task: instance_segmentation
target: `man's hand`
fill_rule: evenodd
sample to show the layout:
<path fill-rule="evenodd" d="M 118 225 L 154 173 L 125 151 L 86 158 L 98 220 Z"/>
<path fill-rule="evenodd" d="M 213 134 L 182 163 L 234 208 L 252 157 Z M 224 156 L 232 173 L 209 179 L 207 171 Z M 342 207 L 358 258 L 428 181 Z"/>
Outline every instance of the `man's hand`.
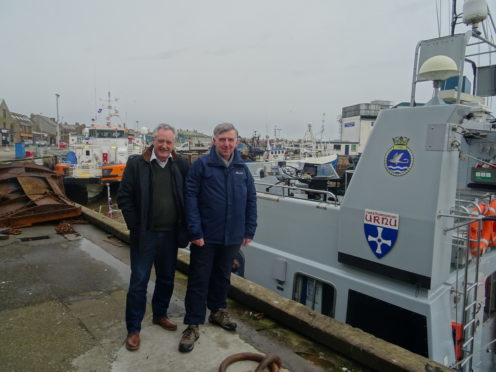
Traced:
<path fill-rule="evenodd" d="M 244 237 L 242 245 L 245 246 L 246 246 L 251 242 L 253 241 L 251 240 L 253 239 L 245 238 Z"/>
<path fill-rule="evenodd" d="M 200 247 L 204 246 L 205 244 L 204 240 L 203 238 L 199 238 L 201 239 L 193 240 L 192 243 Z"/>

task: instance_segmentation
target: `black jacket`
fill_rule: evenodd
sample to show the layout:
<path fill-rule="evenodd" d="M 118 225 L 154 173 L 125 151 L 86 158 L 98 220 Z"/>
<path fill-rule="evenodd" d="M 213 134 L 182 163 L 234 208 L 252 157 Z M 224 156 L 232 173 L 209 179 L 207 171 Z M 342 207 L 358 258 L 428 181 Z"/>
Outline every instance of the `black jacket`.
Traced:
<path fill-rule="evenodd" d="M 131 247 L 138 245 L 140 239 L 136 239 L 140 232 L 144 232 L 150 229 L 151 224 L 152 187 L 152 180 L 153 174 L 150 161 L 153 149 L 153 145 L 146 149 L 142 155 L 136 155 L 129 157 L 119 189 L 117 197 L 118 206 L 121 210 L 128 228 L 131 232 L 131 236 L 130 243 Z M 179 217 L 178 232 L 178 245 L 182 247 L 186 246 L 185 238 L 183 184 L 189 166 L 187 160 L 173 152 L 172 154 L 171 174 L 174 194 Z"/>

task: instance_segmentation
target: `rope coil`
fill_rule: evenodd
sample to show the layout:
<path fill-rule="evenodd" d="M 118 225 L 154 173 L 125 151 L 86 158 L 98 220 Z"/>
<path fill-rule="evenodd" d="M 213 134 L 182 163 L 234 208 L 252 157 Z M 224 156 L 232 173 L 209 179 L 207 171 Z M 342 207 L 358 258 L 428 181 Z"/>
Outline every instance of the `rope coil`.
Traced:
<path fill-rule="evenodd" d="M 224 359 L 219 367 L 219 372 L 226 372 L 228 367 L 232 364 L 241 361 L 252 361 L 259 362 L 258 366 L 255 370 L 255 372 L 259 372 L 264 370 L 268 368 L 272 372 L 279 372 L 282 364 L 280 357 L 274 354 L 268 354 L 266 355 L 254 353 L 245 352 L 243 353 L 234 354 Z"/>

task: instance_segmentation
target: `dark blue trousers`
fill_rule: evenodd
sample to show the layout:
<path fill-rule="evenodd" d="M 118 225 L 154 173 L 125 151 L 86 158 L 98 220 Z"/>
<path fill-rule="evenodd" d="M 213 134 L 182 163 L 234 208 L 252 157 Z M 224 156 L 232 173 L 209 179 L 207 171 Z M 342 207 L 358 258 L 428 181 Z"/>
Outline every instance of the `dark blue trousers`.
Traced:
<path fill-rule="evenodd" d="M 240 248 L 240 245 L 223 245 L 207 244 L 202 247 L 192 244 L 190 248 L 190 262 L 187 291 L 185 301 L 186 314 L 184 320 L 185 324 L 199 325 L 205 323 L 206 308 L 212 311 L 216 311 L 227 306 L 226 300 L 230 284 L 230 279 L 233 259 Z"/>
<path fill-rule="evenodd" d="M 174 231 L 160 232 L 149 231 L 145 233 L 140 233 L 141 237 L 133 236 L 131 238 L 130 258 L 131 262 L 131 277 L 126 302 L 126 324 L 128 333 L 136 332 L 140 331 L 146 308 L 147 289 L 152 267 L 154 264 L 156 276 L 155 287 L 152 299 L 152 311 L 154 317 L 162 317 L 167 316 L 167 311 L 173 290 L 178 248 L 176 242 L 176 235 Z M 142 240 L 140 245 L 139 240 Z"/>

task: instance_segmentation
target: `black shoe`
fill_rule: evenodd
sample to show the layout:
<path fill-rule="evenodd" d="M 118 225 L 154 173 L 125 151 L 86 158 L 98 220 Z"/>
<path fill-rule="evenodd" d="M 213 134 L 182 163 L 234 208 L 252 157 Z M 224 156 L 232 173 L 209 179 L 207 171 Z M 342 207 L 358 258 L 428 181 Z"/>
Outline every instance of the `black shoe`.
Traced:
<path fill-rule="evenodd" d="M 224 309 L 219 309 L 219 310 L 215 312 L 211 312 L 210 316 L 209 317 L 209 322 L 215 324 L 216 324 L 225 329 L 231 331 L 235 331 L 237 327 L 237 325 L 231 318 L 228 312 Z"/>
<path fill-rule="evenodd" d="M 179 351 L 184 353 L 189 352 L 193 350 L 195 341 L 198 340 L 199 336 L 199 326 L 197 325 L 189 325 L 183 332 L 183 334 L 179 344 Z"/>

